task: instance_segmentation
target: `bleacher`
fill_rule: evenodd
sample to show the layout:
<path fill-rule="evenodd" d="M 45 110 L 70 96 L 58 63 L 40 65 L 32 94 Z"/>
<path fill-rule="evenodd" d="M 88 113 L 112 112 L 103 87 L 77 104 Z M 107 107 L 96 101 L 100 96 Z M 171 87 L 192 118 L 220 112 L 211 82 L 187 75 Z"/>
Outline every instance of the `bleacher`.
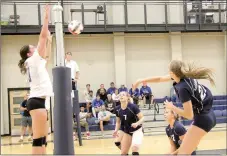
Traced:
<path fill-rule="evenodd" d="M 163 103 L 166 99 L 169 100 L 171 99 L 169 97 L 166 97 L 162 98 L 158 98 L 154 99 L 155 106 L 153 104 L 151 109 L 148 109 L 148 105 L 146 108 L 140 108 L 140 109 L 143 113 L 145 117 L 145 121 L 144 126 L 145 135 L 149 135 L 162 134 L 165 132 L 165 128 L 167 125 L 166 120 L 165 122 L 163 114 L 164 112 L 164 108 Z M 226 123 L 227 123 L 227 116 L 226 112 L 227 108 L 227 97 L 226 95 L 224 96 L 214 96 L 213 109 L 217 119 L 217 123 L 216 128 L 218 124 L 222 125 Z M 92 133 L 91 137 L 94 136 L 99 136 L 100 130 L 99 125 L 95 122 L 94 118 L 89 118 L 88 121 L 89 125 L 89 129 Z M 105 135 L 110 137 L 112 131 L 109 130 L 114 130 L 115 126 L 116 118 L 114 114 L 111 117 L 109 124 L 105 125 L 104 126 L 104 130 L 107 135 Z M 186 127 L 192 123 L 192 120 L 182 119 L 181 120 L 181 121 Z M 180 103 L 175 102 L 174 104 L 178 107 L 182 107 L 182 104 Z M 83 133 L 85 130 L 83 127 L 81 129 Z"/>

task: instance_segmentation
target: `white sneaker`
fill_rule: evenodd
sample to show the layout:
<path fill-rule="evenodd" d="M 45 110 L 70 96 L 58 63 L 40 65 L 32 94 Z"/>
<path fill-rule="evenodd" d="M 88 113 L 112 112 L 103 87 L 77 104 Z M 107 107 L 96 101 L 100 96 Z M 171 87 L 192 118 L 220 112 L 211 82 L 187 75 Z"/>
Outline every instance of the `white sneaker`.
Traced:
<path fill-rule="evenodd" d="M 23 139 L 21 137 L 18 142 L 23 142 Z"/>
<path fill-rule="evenodd" d="M 32 141 L 33 140 L 31 136 L 28 138 L 28 141 Z"/>

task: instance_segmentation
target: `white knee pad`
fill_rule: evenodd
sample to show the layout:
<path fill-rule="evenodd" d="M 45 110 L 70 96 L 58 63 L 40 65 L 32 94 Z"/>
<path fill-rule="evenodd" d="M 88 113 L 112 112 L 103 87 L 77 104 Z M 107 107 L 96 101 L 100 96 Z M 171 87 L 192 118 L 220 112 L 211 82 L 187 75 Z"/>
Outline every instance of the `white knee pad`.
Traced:
<path fill-rule="evenodd" d="M 139 129 L 133 133 L 132 138 L 132 148 L 137 148 L 139 150 L 140 147 L 142 143 L 144 134 L 143 133 L 142 128 Z"/>

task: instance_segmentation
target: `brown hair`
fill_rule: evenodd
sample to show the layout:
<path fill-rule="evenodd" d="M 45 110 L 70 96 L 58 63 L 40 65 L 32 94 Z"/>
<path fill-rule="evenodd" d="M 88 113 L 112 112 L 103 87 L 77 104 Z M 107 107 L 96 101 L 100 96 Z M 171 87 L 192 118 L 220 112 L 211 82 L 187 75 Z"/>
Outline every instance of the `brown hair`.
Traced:
<path fill-rule="evenodd" d="M 186 65 L 183 61 L 177 60 L 172 60 L 170 64 L 170 71 L 172 71 L 177 77 L 182 78 L 186 78 L 201 79 L 205 79 L 209 80 L 212 85 L 216 85 L 215 84 L 213 77 L 213 73 L 212 69 L 203 67 L 194 67 L 196 66 L 192 63 L 187 63 Z"/>
<path fill-rule="evenodd" d="M 174 116 L 175 120 L 179 120 L 179 115 L 173 111 L 171 110 L 170 109 L 171 112 Z"/>
<path fill-rule="evenodd" d="M 29 53 L 29 45 L 24 45 L 26 46 L 23 46 L 20 50 L 21 61 L 20 59 L 18 65 L 22 74 L 26 74 L 27 71 L 25 65 L 24 64 L 27 58 L 28 58 L 27 53 Z"/>

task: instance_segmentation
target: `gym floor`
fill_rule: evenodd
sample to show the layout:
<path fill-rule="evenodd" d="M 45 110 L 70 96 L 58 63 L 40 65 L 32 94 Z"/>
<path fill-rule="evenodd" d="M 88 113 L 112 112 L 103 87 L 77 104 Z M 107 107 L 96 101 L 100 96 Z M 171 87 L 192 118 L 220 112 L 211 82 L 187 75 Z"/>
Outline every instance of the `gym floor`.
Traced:
<path fill-rule="evenodd" d="M 120 154 L 120 151 L 115 147 L 113 139 L 99 139 L 95 140 L 83 140 L 83 146 L 79 146 L 77 141 L 74 142 L 75 148 L 75 154 Z M 202 140 L 197 148 L 198 154 L 211 154 L 215 155 L 217 154 L 226 155 L 226 131 L 214 131 L 216 132 L 211 132 L 206 135 Z M 145 136 L 144 139 L 143 144 L 140 151 L 141 154 L 164 154 L 168 152 L 169 150 L 169 142 L 168 138 L 164 135 L 158 135 L 154 136 Z M 28 142 L 26 137 L 24 138 L 24 142 L 22 143 L 18 143 L 19 137 L 2 137 L 1 142 L 1 154 L 31 154 L 31 142 Z M 47 154 L 53 154 L 53 143 L 49 141 L 47 149 Z M 51 135 L 51 139 L 52 137 L 54 135 Z"/>

